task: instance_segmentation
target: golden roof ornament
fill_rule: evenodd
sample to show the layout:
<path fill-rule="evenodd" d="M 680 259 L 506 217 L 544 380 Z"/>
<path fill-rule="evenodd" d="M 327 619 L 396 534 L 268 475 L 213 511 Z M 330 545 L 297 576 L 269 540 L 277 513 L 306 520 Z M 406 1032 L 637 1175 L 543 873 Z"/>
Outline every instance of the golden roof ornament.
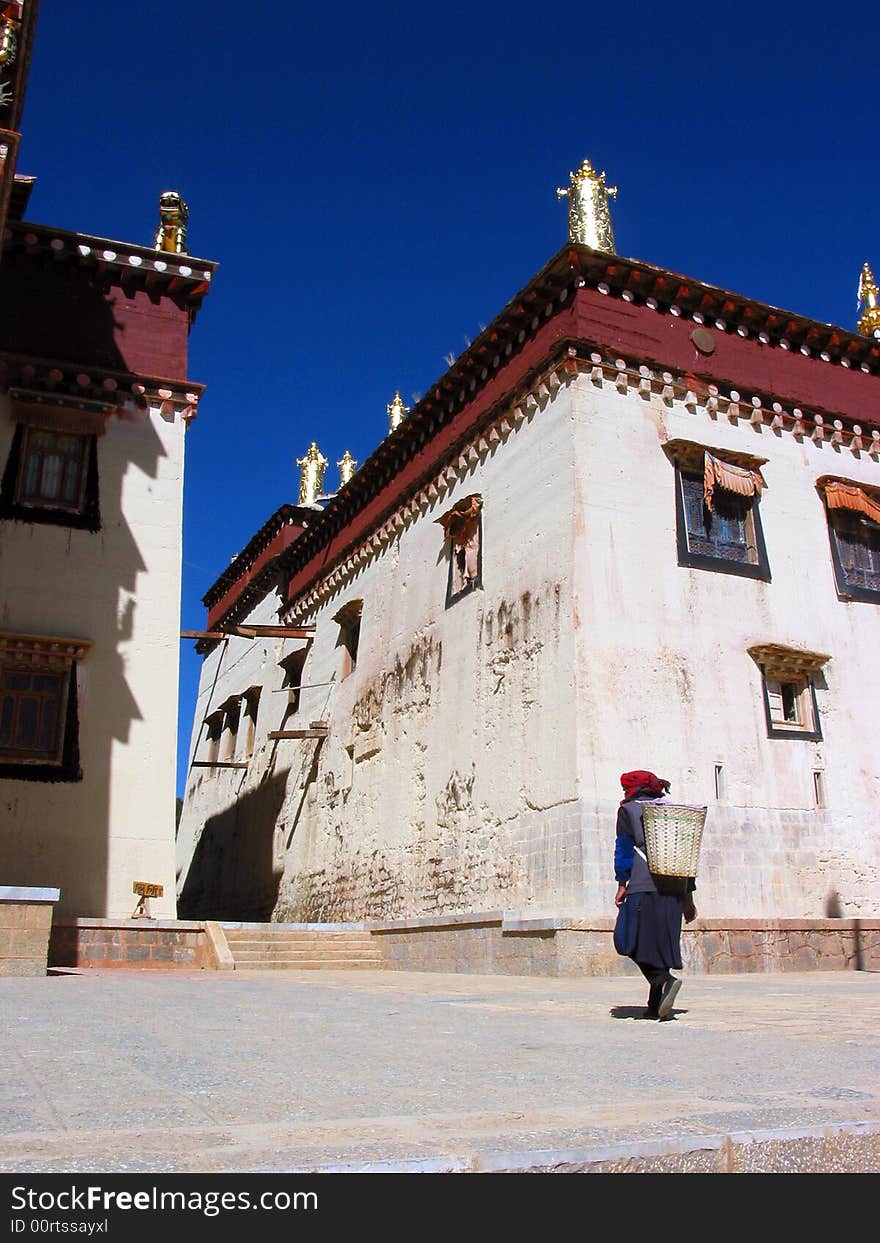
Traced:
<path fill-rule="evenodd" d="M 0 66 L 7 67 L 15 61 L 18 49 L 18 35 L 21 23 L 8 13 L 9 6 L 7 6 L 7 12 L 0 23 Z"/>
<path fill-rule="evenodd" d="M 871 336 L 880 333 L 880 290 L 875 280 L 869 263 L 865 261 L 861 272 L 858 291 L 858 302 L 860 306 L 864 303 L 865 308 L 857 323 L 857 329 L 862 335 Z"/>
<path fill-rule="evenodd" d="M 399 391 L 396 391 L 393 400 L 386 408 L 389 419 L 389 433 L 395 431 L 398 426 L 402 423 L 411 410 L 404 405 Z"/>
<path fill-rule="evenodd" d="M 342 459 L 336 463 L 339 470 L 339 474 L 340 478 L 339 487 L 342 488 L 350 481 L 354 474 L 358 464 L 356 460 L 351 456 L 350 452 L 346 450 Z"/>
<path fill-rule="evenodd" d="M 301 472 L 298 505 L 313 506 L 322 491 L 324 474 L 328 461 L 319 451 L 315 442 L 312 442 L 308 451 L 303 459 L 297 459 L 296 464 L 302 468 Z"/>
<path fill-rule="evenodd" d="M 614 253 L 615 247 L 608 198 L 617 196 L 617 187 L 607 187 L 606 174 L 597 172 L 586 157 L 576 172 L 570 172 L 570 186 L 557 189 L 557 197 L 569 197 L 569 242 L 586 245 L 594 249 Z"/>
<path fill-rule="evenodd" d="M 161 251 L 171 253 L 187 253 L 185 247 L 189 208 L 177 191 L 170 190 L 162 193 L 159 199 L 160 223 L 155 235 L 154 248 Z"/>

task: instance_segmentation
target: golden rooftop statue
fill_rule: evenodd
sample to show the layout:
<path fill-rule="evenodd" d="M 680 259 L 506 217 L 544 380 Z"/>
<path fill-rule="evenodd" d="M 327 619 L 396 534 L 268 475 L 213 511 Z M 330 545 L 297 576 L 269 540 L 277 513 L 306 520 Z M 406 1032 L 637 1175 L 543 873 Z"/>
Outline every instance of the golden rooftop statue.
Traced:
<path fill-rule="evenodd" d="M 15 61 L 18 49 L 18 34 L 21 23 L 7 13 L 0 23 L 0 65 L 5 66 L 11 65 Z"/>
<path fill-rule="evenodd" d="M 186 253 L 185 246 L 189 208 L 177 191 L 165 191 L 159 197 L 160 221 L 154 240 L 154 248 L 163 252 L 176 253 Z"/>
<path fill-rule="evenodd" d="M 308 451 L 304 458 L 296 460 L 296 464 L 302 468 L 301 472 L 298 505 L 313 506 L 318 496 L 322 492 L 324 475 L 325 470 L 328 463 L 326 458 L 320 453 L 315 442 L 312 442 Z"/>
<path fill-rule="evenodd" d="M 386 408 L 389 419 L 389 433 L 395 431 L 409 413 L 411 408 L 404 406 L 400 393 L 396 390 L 393 400 Z"/>
<path fill-rule="evenodd" d="M 350 481 L 354 474 L 358 464 L 347 449 L 341 460 L 336 463 L 340 473 L 340 478 L 339 487 L 342 488 Z"/>
<path fill-rule="evenodd" d="M 865 304 L 865 309 L 857 322 L 857 329 L 862 335 L 871 336 L 880 331 L 880 292 L 868 262 L 864 262 L 860 278 L 858 292 L 858 305 Z"/>
<path fill-rule="evenodd" d="M 614 252 L 614 240 L 608 198 L 617 196 L 617 187 L 607 187 L 604 173 L 598 174 L 587 158 L 576 171 L 570 173 L 570 187 L 557 189 L 557 196 L 569 198 L 569 241 L 586 245 L 598 250 Z"/>

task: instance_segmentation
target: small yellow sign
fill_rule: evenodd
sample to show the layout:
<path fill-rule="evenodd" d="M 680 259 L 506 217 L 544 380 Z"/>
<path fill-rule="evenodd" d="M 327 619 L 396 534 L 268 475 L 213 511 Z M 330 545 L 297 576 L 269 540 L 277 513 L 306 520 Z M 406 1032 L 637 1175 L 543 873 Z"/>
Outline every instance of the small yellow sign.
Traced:
<path fill-rule="evenodd" d="M 133 884 L 133 892 L 137 895 L 148 898 L 159 897 L 163 896 L 164 890 L 163 885 L 135 881 Z"/>

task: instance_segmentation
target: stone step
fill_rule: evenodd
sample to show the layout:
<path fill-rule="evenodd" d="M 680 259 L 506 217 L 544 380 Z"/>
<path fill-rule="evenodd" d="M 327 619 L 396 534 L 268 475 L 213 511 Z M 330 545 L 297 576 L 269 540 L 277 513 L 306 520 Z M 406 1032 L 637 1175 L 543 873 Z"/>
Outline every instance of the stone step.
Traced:
<path fill-rule="evenodd" d="M 324 949 L 317 952 L 310 949 L 293 949 L 289 947 L 275 946 L 255 948 L 236 949 L 233 956 L 238 960 L 268 958 L 278 957 L 321 958 L 332 960 L 343 958 L 366 958 L 381 961 L 383 956 L 377 950 L 370 948 L 358 948 Z"/>
<path fill-rule="evenodd" d="M 252 946 L 275 944 L 282 944 L 310 948 L 360 946 L 375 945 L 375 940 L 368 938 L 361 939 L 353 938 L 341 938 L 336 940 L 326 939 L 302 939 L 290 937 L 269 937 L 242 938 L 228 937 L 226 942 L 231 945 Z"/>
<path fill-rule="evenodd" d="M 369 933 L 302 933 L 295 931 L 274 933 L 268 930 L 257 930 L 244 933 L 232 931 L 226 933 L 226 938 L 228 942 L 237 941 L 243 942 L 252 941 L 291 941 L 320 944 L 341 942 L 346 943 L 372 942 L 373 936 Z"/>
<path fill-rule="evenodd" d="M 236 968 L 246 970 L 324 970 L 343 969 L 347 970 L 370 969 L 375 970 L 383 968 L 381 960 L 360 959 L 290 958 L 277 957 L 270 959 L 262 958 L 250 960 L 236 959 Z"/>

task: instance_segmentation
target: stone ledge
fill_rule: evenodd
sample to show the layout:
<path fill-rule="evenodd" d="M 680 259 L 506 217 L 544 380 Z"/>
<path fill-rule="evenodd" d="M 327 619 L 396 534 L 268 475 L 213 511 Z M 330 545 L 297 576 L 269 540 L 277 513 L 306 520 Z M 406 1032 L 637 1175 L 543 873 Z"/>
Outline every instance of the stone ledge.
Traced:
<path fill-rule="evenodd" d="M 258 930 L 271 926 L 272 930 L 287 931 L 362 931 L 370 929 L 372 925 L 367 921 L 335 922 L 301 922 L 285 923 L 268 921 L 256 922 L 236 921 L 216 920 L 225 931 L 246 930 Z"/>
<path fill-rule="evenodd" d="M 370 932 L 378 934 L 414 931 L 430 931 L 448 928 L 475 927 L 496 925 L 500 927 L 503 923 L 503 911 L 478 913 L 452 913 L 448 915 L 415 917 L 385 921 L 369 921 L 366 926 Z"/>
<path fill-rule="evenodd" d="M 60 888 L 45 887 L 47 888 L 20 886 L 0 886 L 0 902 L 30 903 L 56 903 L 60 897 Z"/>
<path fill-rule="evenodd" d="M 54 922 L 53 927 L 81 929 L 92 928 L 102 929 L 163 930 L 203 932 L 204 921 L 183 921 L 164 919 L 141 918 L 137 919 L 126 918 L 112 919 L 84 917 L 59 917 Z"/>

